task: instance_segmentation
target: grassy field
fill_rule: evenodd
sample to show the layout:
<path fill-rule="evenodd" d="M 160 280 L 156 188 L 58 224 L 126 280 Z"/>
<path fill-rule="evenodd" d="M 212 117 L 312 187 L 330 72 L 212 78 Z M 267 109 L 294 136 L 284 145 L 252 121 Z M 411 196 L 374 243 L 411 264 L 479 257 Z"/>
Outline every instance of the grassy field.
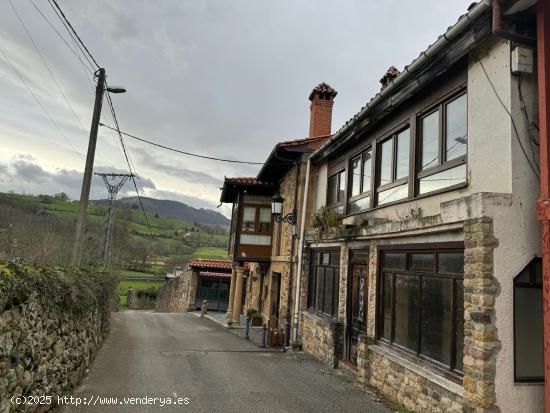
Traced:
<path fill-rule="evenodd" d="M 227 249 L 219 247 L 202 246 L 195 250 L 193 255 L 195 258 L 214 259 L 227 259 L 228 257 Z"/>
<path fill-rule="evenodd" d="M 121 278 L 155 278 L 155 277 L 160 279 L 164 277 L 160 277 L 155 274 L 148 273 L 142 272 L 125 270 L 121 270 L 120 273 Z"/>
<path fill-rule="evenodd" d="M 145 290 L 154 289 L 158 290 L 162 285 L 164 281 L 128 281 L 122 280 L 119 284 L 117 293 L 118 293 L 120 300 L 120 305 L 125 308 L 127 304 L 126 302 L 128 289 L 132 288 L 137 291 L 141 291 Z"/>

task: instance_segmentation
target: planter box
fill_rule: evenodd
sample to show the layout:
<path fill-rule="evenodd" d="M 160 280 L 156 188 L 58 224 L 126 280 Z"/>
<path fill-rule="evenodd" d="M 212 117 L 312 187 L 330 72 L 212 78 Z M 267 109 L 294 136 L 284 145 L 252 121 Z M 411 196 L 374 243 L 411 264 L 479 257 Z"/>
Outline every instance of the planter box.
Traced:
<path fill-rule="evenodd" d="M 250 325 L 254 327 L 258 326 L 262 326 L 262 318 L 260 317 L 252 317 L 250 320 Z"/>
<path fill-rule="evenodd" d="M 267 331 L 267 345 L 271 347 L 282 347 L 284 342 L 284 336 L 283 332 L 277 329 L 273 328 L 269 328 Z"/>

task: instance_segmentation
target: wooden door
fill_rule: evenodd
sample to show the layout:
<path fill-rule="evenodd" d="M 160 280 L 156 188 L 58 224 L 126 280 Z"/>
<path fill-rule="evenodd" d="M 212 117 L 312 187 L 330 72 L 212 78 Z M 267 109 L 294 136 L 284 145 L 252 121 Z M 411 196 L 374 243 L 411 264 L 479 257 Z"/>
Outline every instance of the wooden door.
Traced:
<path fill-rule="evenodd" d="M 349 358 L 353 363 L 357 363 L 357 345 L 359 335 L 366 333 L 368 300 L 368 265 L 353 263 L 351 270 L 351 280 L 350 301 L 351 307 L 349 328 L 348 338 L 349 336 Z"/>

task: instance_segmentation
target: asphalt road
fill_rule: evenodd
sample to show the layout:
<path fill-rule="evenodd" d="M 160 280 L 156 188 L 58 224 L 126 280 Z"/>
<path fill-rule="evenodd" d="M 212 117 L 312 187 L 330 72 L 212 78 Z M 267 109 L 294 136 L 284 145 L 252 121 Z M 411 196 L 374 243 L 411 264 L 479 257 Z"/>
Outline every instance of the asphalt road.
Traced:
<path fill-rule="evenodd" d="M 187 314 L 169 314 L 139 311 L 113 313 L 111 333 L 102 346 L 87 376 L 73 394 L 87 406 L 66 406 L 62 412 L 240 412 L 360 412 L 385 413 L 390 411 L 372 399 L 370 395 L 357 387 L 352 380 L 338 371 L 327 369 L 304 353 L 290 354 L 263 350 L 226 330 L 212 321 Z M 104 405 L 105 398 L 116 398 L 116 405 Z M 172 403 L 183 403 L 177 406 L 167 404 L 168 397 Z M 131 397 L 140 398 L 129 405 Z"/>

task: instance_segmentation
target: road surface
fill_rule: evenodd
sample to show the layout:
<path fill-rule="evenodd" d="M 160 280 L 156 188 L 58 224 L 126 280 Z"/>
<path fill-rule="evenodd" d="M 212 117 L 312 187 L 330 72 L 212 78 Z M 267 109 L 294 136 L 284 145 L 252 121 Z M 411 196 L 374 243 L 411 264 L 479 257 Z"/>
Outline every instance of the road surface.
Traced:
<path fill-rule="evenodd" d="M 66 406 L 62 412 L 240 412 L 280 413 L 285 412 L 357 412 L 386 413 L 390 411 L 375 401 L 349 378 L 337 371 L 324 368 L 321 364 L 302 353 L 289 354 L 263 350 L 226 330 L 211 320 L 198 318 L 190 314 L 171 314 L 142 311 L 126 311 L 113 314 L 111 333 L 101 347 L 88 375 L 76 389 L 73 396 L 88 405 Z"/>

